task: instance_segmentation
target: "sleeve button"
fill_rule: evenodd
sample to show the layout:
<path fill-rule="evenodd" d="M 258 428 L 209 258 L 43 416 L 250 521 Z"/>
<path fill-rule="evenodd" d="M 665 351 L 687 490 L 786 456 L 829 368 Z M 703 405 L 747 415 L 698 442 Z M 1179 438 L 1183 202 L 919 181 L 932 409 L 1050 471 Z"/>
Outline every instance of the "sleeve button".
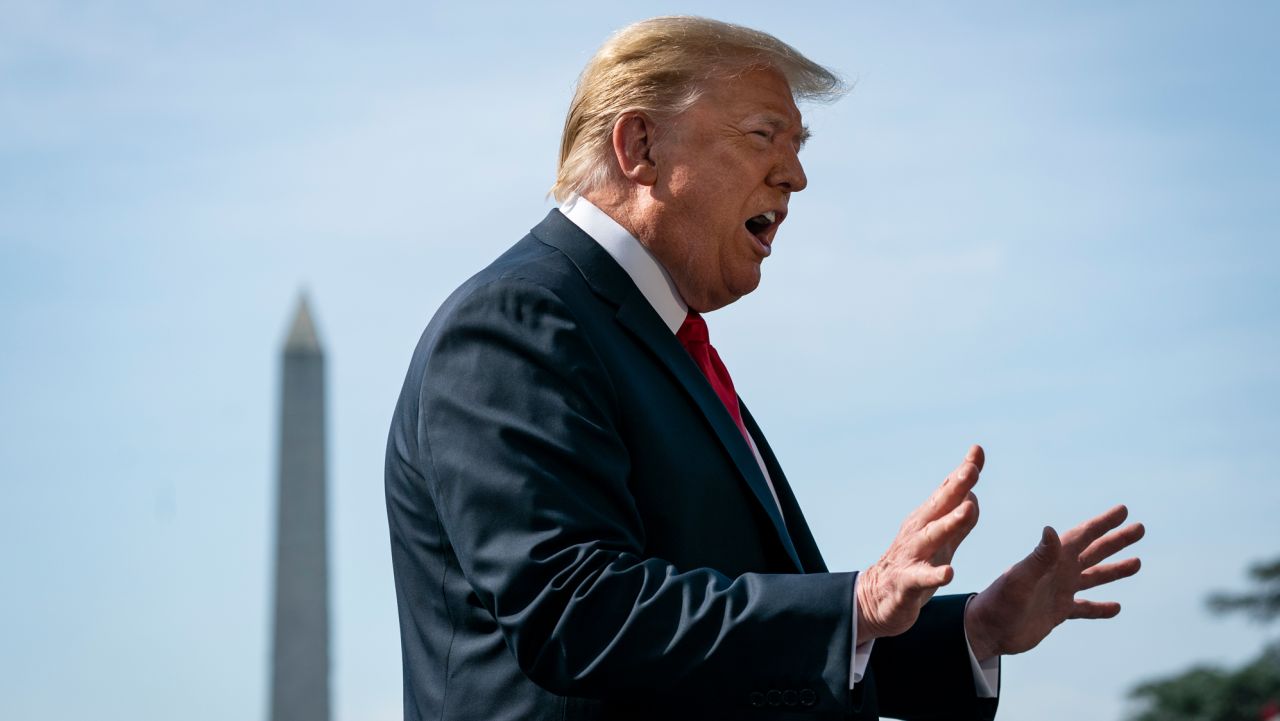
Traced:
<path fill-rule="evenodd" d="M 768 692 L 766 697 L 768 705 L 776 707 L 781 705 L 782 701 L 782 692 L 776 689 L 768 690 Z"/>
<path fill-rule="evenodd" d="M 786 706 L 796 706 L 798 702 L 798 693 L 794 690 L 789 689 L 782 692 L 782 703 Z"/>
<path fill-rule="evenodd" d="M 805 688 L 800 690 L 799 695 L 799 700 L 800 704 L 807 707 L 815 705 L 817 701 L 816 693 L 811 689 Z"/>
<path fill-rule="evenodd" d="M 758 691 L 754 691 L 749 694 L 748 699 L 751 706 L 757 708 L 765 707 L 766 702 L 764 694 Z"/>

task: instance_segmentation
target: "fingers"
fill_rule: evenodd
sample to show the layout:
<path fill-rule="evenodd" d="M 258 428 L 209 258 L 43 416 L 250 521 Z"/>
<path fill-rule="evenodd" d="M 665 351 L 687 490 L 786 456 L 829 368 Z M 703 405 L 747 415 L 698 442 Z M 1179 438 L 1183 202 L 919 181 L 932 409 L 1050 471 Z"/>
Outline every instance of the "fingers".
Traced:
<path fill-rule="evenodd" d="M 917 537 L 918 541 L 916 552 L 920 558 L 928 558 L 937 563 L 949 563 L 954 552 L 976 525 L 979 517 L 977 498 L 970 492 L 964 501 L 948 514 L 927 524 Z"/>
<path fill-rule="evenodd" d="M 1099 602 L 1080 600 L 1075 600 L 1068 618 L 1073 619 L 1106 619 L 1115 617 L 1121 610 L 1120 604 L 1115 602 Z"/>
<path fill-rule="evenodd" d="M 949 565 L 935 566 L 921 565 L 913 568 L 910 574 L 909 580 L 917 589 L 931 593 L 936 588 L 949 584 L 954 576 L 954 569 Z"/>
<path fill-rule="evenodd" d="M 978 480 L 981 469 L 985 461 L 984 454 L 980 446 L 974 445 L 966 455 L 966 459 L 953 470 L 925 503 L 907 521 L 914 521 L 921 527 L 930 522 L 941 517 L 950 512 L 966 499 Z"/>
<path fill-rule="evenodd" d="M 963 522 L 957 530 L 957 534 L 952 543 L 951 551 L 954 552 L 955 548 L 960 544 L 977 525 L 980 515 L 980 510 L 977 497 L 974 493 L 970 492 L 957 510 L 962 513 Z"/>
<path fill-rule="evenodd" d="M 1077 590 L 1085 590 L 1109 583 L 1120 579 L 1129 577 L 1137 573 L 1141 566 L 1140 558 L 1131 558 L 1122 561 L 1090 568 L 1082 573 Z"/>
<path fill-rule="evenodd" d="M 966 457 L 966 460 L 974 464 L 980 472 L 984 468 L 985 460 L 985 453 L 983 448 L 979 445 L 974 444 L 969 450 Z"/>
<path fill-rule="evenodd" d="M 1079 563 L 1086 568 L 1093 566 L 1138 541 L 1145 535 L 1145 527 L 1140 523 L 1134 523 L 1121 530 L 1106 535 L 1092 542 L 1079 556 Z"/>
<path fill-rule="evenodd" d="M 1117 505 L 1106 512 L 1082 523 L 1069 531 L 1066 535 L 1064 542 L 1069 548 L 1078 549 L 1083 549 L 1108 532 L 1117 527 L 1127 518 L 1128 510 L 1124 505 Z"/>

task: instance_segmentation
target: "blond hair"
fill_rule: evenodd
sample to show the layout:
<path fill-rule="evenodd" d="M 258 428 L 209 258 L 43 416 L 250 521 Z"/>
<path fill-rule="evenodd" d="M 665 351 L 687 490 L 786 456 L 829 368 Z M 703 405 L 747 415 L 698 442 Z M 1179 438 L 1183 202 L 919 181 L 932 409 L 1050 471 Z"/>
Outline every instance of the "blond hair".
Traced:
<path fill-rule="evenodd" d="M 769 34 L 741 26 L 700 17 L 668 16 L 640 21 L 618 30 L 593 56 L 581 74 L 564 125 L 556 182 L 551 191 L 559 202 L 573 193 L 581 193 L 604 185 L 616 172 L 612 161 L 612 127 L 623 113 L 639 111 L 658 119 L 668 119 L 689 108 L 699 97 L 700 85 L 710 79 L 727 77 L 759 67 L 771 68 L 784 75 L 796 100 L 829 100 L 839 97 L 846 89 L 840 77 Z"/>

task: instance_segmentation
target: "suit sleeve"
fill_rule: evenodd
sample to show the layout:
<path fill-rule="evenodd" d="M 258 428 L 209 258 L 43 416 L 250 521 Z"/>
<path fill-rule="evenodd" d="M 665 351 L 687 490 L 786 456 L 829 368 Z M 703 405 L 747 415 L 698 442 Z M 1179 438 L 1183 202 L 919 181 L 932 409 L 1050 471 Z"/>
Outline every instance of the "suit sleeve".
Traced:
<path fill-rule="evenodd" d="M 628 489 L 631 453 L 645 452 L 623 444 L 615 385 L 627 379 L 609 376 L 572 312 L 556 294 L 531 282 L 507 279 L 475 289 L 449 309 L 429 348 L 419 400 L 418 439 L 431 493 L 466 580 L 497 624 L 522 670 L 539 685 L 562 695 L 615 698 L 658 693 L 723 709 L 767 703 L 772 690 L 792 691 L 801 704 L 796 710 L 833 711 L 848 708 L 853 574 L 747 574 L 730 578 L 710 568 L 681 568 L 645 554 L 645 526 Z"/>
<path fill-rule="evenodd" d="M 995 715 L 999 698 L 978 698 L 963 623 L 964 609 L 970 595 L 949 595 L 934 598 L 924 606 L 915 624 L 905 634 L 877 639 L 869 662 L 875 681 L 875 702 L 881 714 L 911 721 L 990 721 Z"/>

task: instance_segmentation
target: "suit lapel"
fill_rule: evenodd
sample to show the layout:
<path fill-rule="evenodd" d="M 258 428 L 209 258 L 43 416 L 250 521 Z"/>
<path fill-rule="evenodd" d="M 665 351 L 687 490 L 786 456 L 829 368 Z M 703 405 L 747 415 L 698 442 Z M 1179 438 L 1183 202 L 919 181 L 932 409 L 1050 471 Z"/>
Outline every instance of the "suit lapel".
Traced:
<path fill-rule="evenodd" d="M 815 540 L 786 477 L 764 435 L 745 404 L 740 402 L 740 407 L 745 425 L 755 441 L 757 448 L 767 468 L 784 515 L 788 531 L 806 573 L 827 572 L 827 567 Z"/>
<path fill-rule="evenodd" d="M 706 418 L 723 447 L 730 456 L 750 491 L 770 519 L 785 550 L 798 570 L 804 571 L 804 567 L 758 463 L 730 415 L 703 374 L 623 269 L 592 238 L 554 209 L 544 221 L 532 230 L 535 237 L 560 250 L 575 264 L 593 289 L 618 307 L 616 318 L 620 324 L 638 339 L 668 370 Z"/>
<path fill-rule="evenodd" d="M 753 495 L 768 515 L 786 551 L 798 570 L 803 570 L 803 566 L 758 463 L 729 413 L 706 378 L 679 342 L 644 299 L 640 297 L 640 303 L 625 303 L 620 309 L 617 317 L 622 324 L 649 347 L 674 376 L 705 416 L 723 447 L 728 452 Z"/>

